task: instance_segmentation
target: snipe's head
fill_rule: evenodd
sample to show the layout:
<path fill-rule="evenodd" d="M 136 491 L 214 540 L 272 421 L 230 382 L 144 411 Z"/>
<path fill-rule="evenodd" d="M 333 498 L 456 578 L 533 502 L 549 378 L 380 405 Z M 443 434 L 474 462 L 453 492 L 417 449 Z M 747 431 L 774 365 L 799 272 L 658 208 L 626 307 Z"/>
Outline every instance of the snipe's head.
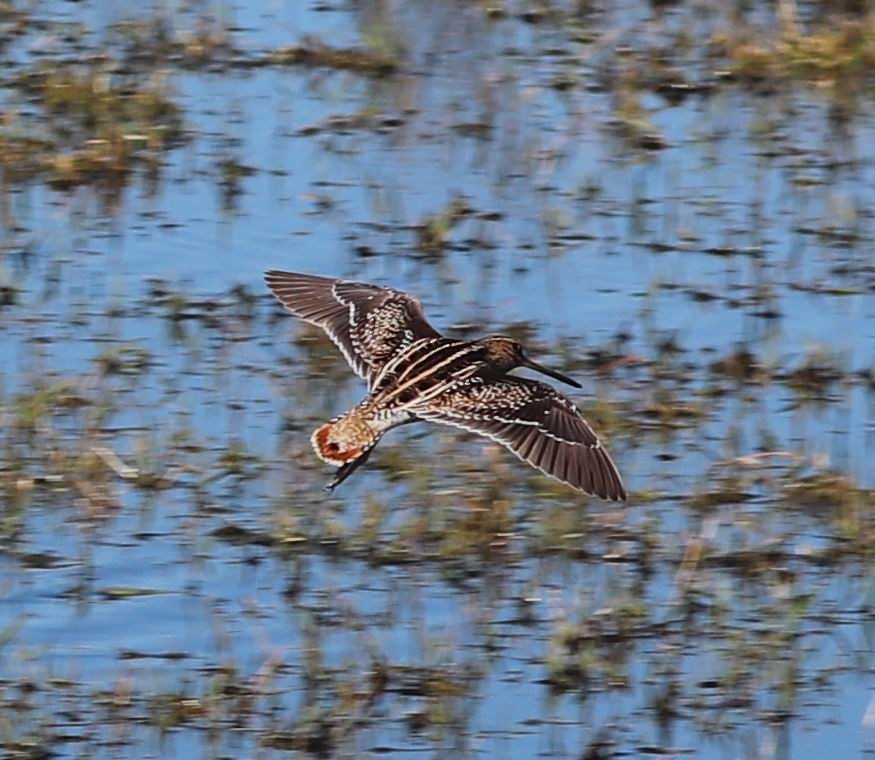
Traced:
<path fill-rule="evenodd" d="M 506 336 L 490 336 L 479 342 L 485 347 L 485 362 L 501 373 L 506 373 L 517 367 L 526 367 L 549 376 L 559 381 L 578 388 L 582 387 L 578 382 L 563 374 L 538 364 L 526 356 L 519 341 Z"/>

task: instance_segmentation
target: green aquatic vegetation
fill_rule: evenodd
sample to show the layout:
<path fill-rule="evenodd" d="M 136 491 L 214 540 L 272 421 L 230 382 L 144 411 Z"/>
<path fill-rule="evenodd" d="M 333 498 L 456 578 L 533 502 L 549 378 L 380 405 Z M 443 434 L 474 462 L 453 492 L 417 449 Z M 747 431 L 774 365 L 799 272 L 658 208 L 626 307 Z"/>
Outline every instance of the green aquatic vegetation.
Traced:
<path fill-rule="evenodd" d="M 417 242 L 419 248 L 424 254 L 433 255 L 441 253 L 448 246 L 450 234 L 463 219 L 473 213 L 473 210 L 465 197 L 456 197 L 439 213 L 425 217 L 418 225 Z"/>
<path fill-rule="evenodd" d="M 402 115 L 388 114 L 381 112 L 373 105 L 369 105 L 359 111 L 348 114 L 337 114 L 330 116 L 323 120 L 303 126 L 295 133 L 300 136 L 310 136 L 328 133 L 348 134 L 359 131 L 370 130 L 378 132 L 384 132 L 398 128 L 406 122 L 406 118 Z"/>
<path fill-rule="evenodd" d="M 708 408 L 704 402 L 686 401 L 680 400 L 675 392 L 667 387 L 662 387 L 654 390 L 650 398 L 640 408 L 636 409 L 636 415 L 645 427 L 651 427 L 661 430 L 675 430 L 696 426 L 706 419 L 708 415 Z"/>
<path fill-rule="evenodd" d="M 376 547 L 381 541 L 381 536 L 386 518 L 386 510 L 384 504 L 373 496 L 366 497 L 359 525 L 356 531 L 356 540 L 362 543 L 363 547 Z"/>
<path fill-rule="evenodd" d="M 39 108 L 33 115 L 6 119 L 6 130 L 0 130 L 0 144 L 4 146 L 2 165 L 8 177 L 22 181 L 35 175 L 44 177 L 54 188 L 67 189 L 81 185 L 122 182 L 137 164 L 154 160 L 155 156 L 182 143 L 184 135 L 181 109 L 175 102 L 163 77 L 154 70 L 138 74 L 121 74 L 111 64 L 41 61 L 13 81 L 14 89 Z M 23 129 L 31 128 L 35 136 L 21 137 Z"/>
<path fill-rule="evenodd" d="M 666 141 L 654 124 L 650 112 L 642 102 L 642 91 L 639 83 L 628 78 L 622 80 L 614 90 L 614 127 L 626 143 L 637 149 L 652 150 L 658 150 L 667 147 Z"/>
<path fill-rule="evenodd" d="M 727 504 L 741 504 L 753 498 L 753 493 L 749 490 L 749 485 L 740 475 L 733 473 L 725 473 L 717 479 L 709 479 L 704 490 L 688 497 L 688 502 L 691 507 L 701 510 L 708 510 L 715 507 Z"/>
<path fill-rule="evenodd" d="M 179 138 L 181 125 L 179 108 L 168 96 L 166 85 L 157 78 L 153 81 L 131 81 L 107 68 L 96 66 L 47 63 L 40 64 L 19 80 L 19 86 L 26 92 L 32 95 L 49 116 L 59 118 L 50 128 L 59 134 L 82 138 L 111 141 L 128 133 L 134 128 L 145 128 L 144 141 L 161 144 Z"/>
<path fill-rule="evenodd" d="M 428 499 L 431 477 L 430 469 L 422 458 L 402 445 L 384 445 L 377 450 L 373 460 L 373 467 L 384 473 L 389 482 L 403 482 L 411 493 L 424 499 Z"/>
<path fill-rule="evenodd" d="M 713 553 L 703 552 L 700 560 L 704 565 L 728 569 L 733 573 L 740 577 L 749 579 L 758 578 L 768 581 L 776 576 L 776 570 L 786 563 L 790 557 L 782 550 L 772 546 L 744 548 L 720 553 Z"/>
<path fill-rule="evenodd" d="M 18 126 L 5 127 L 10 119 L 3 119 L 4 125 L 0 129 L 0 167 L 6 180 L 10 182 L 20 182 L 29 180 L 37 173 L 45 169 L 47 158 L 56 147 L 51 140 L 23 135 L 17 133 Z"/>
<path fill-rule="evenodd" d="M 463 572 L 473 561 L 503 550 L 514 530 L 514 521 L 510 510 L 511 502 L 491 477 L 481 470 L 474 471 L 469 465 L 468 471 L 458 476 L 466 483 L 464 487 L 427 492 L 421 497 L 418 484 L 407 487 L 419 509 L 406 511 L 402 520 L 391 528 L 387 525 L 382 536 L 376 532 L 376 526 L 387 520 L 386 507 L 372 496 L 366 502 L 361 525 L 351 537 L 351 545 L 371 561 L 381 564 L 405 563 L 418 556 L 425 556 L 436 563 L 454 565 Z M 461 459 L 446 463 L 447 470 L 464 467 Z M 422 470 L 428 472 L 428 464 L 419 464 Z"/>
<path fill-rule="evenodd" d="M 822 348 L 815 348 L 810 351 L 799 366 L 791 370 L 778 374 L 778 378 L 800 396 L 804 398 L 822 398 L 834 384 L 844 379 L 848 374 L 844 368 L 842 358 Z"/>
<path fill-rule="evenodd" d="M 57 380 L 39 384 L 35 389 L 21 394 L 12 400 L 16 428 L 34 433 L 39 426 L 55 414 L 69 414 L 91 403 L 78 389 L 75 382 L 67 380 Z"/>
<path fill-rule="evenodd" d="M 364 47 L 358 48 L 352 47 L 346 48 L 332 47 L 313 37 L 307 37 L 297 44 L 272 50 L 259 60 L 260 65 L 272 65 L 317 67 L 354 72 L 375 76 L 387 76 L 393 74 L 400 69 L 401 62 L 396 53 L 385 45 L 378 49 Z"/>
<path fill-rule="evenodd" d="M 640 427 L 631 413 L 630 404 L 624 400 L 614 400 L 596 396 L 586 402 L 583 412 L 587 420 L 599 433 L 601 439 L 609 446 L 611 441 L 620 439 L 640 431 Z"/>
<path fill-rule="evenodd" d="M 108 600 L 121 600 L 164 594 L 169 592 L 157 589 L 120 586 L 100 588 L 97 592 L 99 595 Z"/>
<path fill-rule="evenodd" d="M 182 470 L 186 469 L 200 475 L 199 468 L 190 466 L 186 468 L 174 466 L 173 462 L 181 456 L 200 452 L 202 448 L 188 438 L 183 438 L 183 442 L 179 441 L 180 431 L 172 431 L 165 442 L 158 439 L 157 431 L 149 431 L 135 437 L 131 454 L 126 459 L 130 458 L 130 465 L 111 450 L 96 450 L 117 476 L 145 491 L 162 490 L 173 486 Z"/>
<path fill-rule="evenodd" d="M 199 699 L 180 692 L 167 692 L 153 695 L 149 699 L 147 709 L 150 722 L 162 732 L 179 727 L 202 717 L 204 712 L 203 707 Z"/>
<path fill-rule="evenodd" d="M 275 543 L 274 536 L 239 525 L 232 523 L 226 523 L 212 531 L 211 536 L 221 541 L 237 546 L 256 545 L 269 546 Z"/>
<path fill-rule="evenodd" d="M 328 336 L 321 329 L 307 323 L 299 323 L 292 327 L 292 336 L 295 345 L 303 355 L 294 359 L 296 365 L 302 360 L 308 377 L 321 378 L 333 386 L 349 383 L 350 375 L 348 366 Z"/>
<path fill-rule="evenodd" d="M 222 191 L 223 207 L 227 210 L 235 208 L 237 200 L 243 192 L 243 184 L 242 180 L 255 174 L 257 170 L 253 167 L 244 164 L 231 155 L 226 155 L 219 158 L 217 165 L 217 172 L 219 180 L 219 185 Z"/>
<path fill-rule="evenodd" d="M 316 757 L 345 756 L 355 742 L 357 727 L 367 725 L 374 714 L 374 710 L 385 695 L 391 670 L 381 663 L 374 664 L 372 671 L 351 663 L 349 668 L 325 668 L 321 663 L 321 653 L 317 641 L 313 640 L 314 651 L 310 655 L 315 659 L 306 665 L 307 671 L 304 675 L 311 697 L 294 715 L 279 721 L 274 719 L 260 738 L 261 744 L 269 748 L 300 752 Z M 311 635 L 319 635 L 320 631 L 312 630 Z"/>
<path fill-rule="evenodd" d="M 828 23 L 824 23 L 806 32 L 797 23 L 780 31 L 769 31 L 742 24 L 731 30 L 721 30 L 712 35 L 710 45 L 714 54 L 728 61 L 730 73 L 736 78 L 749 81 L 789 79 L 843 87 L 863 84 L 866 77 L 875 71 L 875 12 L 871 11 L 860 17 L 844 17 L 837 15 Z"/>
<path fill-rule="evenodd" d="M 646 608 L 636 601 L 597 611 L 586 619 L 577 623 L 561 622 L 551 632 L 545 659 L 546 681 L 555 692 L 576 692 L 582 695 L 606 689 L 623 689 L 629 687 L 628 659 L 634 647 L 634 639 L 647 617 Z"/>
<path fill-rule="evenodd" d="M 244 441 L 238 438 L 229 440 L 219 455 L 216 464 L 220 472 L 224 475 L 229 475 L 241 479 L 250 479 L 258 476 L 260 470 L 264 467 L 264 463 L 258 455 L 251 452 Z"/>
<path fill-rule="evenodd" d="M 434 547 L 438 557 L 443 561 L 477 556 L 504 545 L 506 536 L 511 532 L 512 525 L 508 500 L 492 500 L 487 497 L 481 500 L 468 498 L 458 509 L 447 510 L 444 514 L 445 523 L 432 527 L 434 539 Z"/>
<path fill-rule="evenodd" d="M 290 730 L 269 732 L 265 734 L 261 740 L 261 745 L 269 749 L 302 752 L 320 758 L 332 757 L 334 747 L 334 743 L 331 726 L 324 720 L 315 720 Z"/>
<path fill-rule="evenodd" d="M 821 471 L 798 477 L 788 477 L 783 486 L 783 496 L 787 503 L 796 506 L 815 508 L 839 508 L 872 504 L 872 493 L 859 488 L 849 477 L 829 471 Z"/>
<path fill-rule="evenodd" d="M 190 69 L 201 69 L 212 65 L 227 66 L 235 54 L 232 30 L 221 17 L 210 14 L 202 16 L 189 28 L 169 28 L 164 18 L 157 14 L 121 20 L 110 27 L 110 41 L 120 48 L 125 65 L 134 67 L 146 63 L 159 62 L 163 65 L 175 64 Z"/>
<path fill-rule="evenodd" d="M 478 5 L 482 10 L 486 17 L 493 20 L 499 20 L 508 17 L 508 12 L 505 0 L 478 0 Z"/>
<path fill-rule="evenodd" d="M 178 27 L 168 26 L 165 19 L 156 15 L 125 19 L 111 26 L 110 43 L 117 49 L 126 69 L 135 69 L 156 64 L 166 67 L 176 66 L 187 69 L 221 71 L 236 67 L 295 66 L 341 70 L 372 76 L 388 76 L 399 70 L 402 62 L 400 48 L 390 30 L 385 25 L 370 23 L 364 31 L 362 46 L 340 47 L 331 45 L 312 35 L 306 36 L 295 44 L 263 50 L 245 49 L 237 35 L 239 30 L 220 16 L 205 13 L 192 24 Z"/>
<path fill-rule="evenodd" d="M 19 617 L 15 619 L 4 623 L 0 630 L 0 654 L 16 639 L 27 621 L 24 617 Z"/>
<path fill-rule="evenodd" d="M 578 557 L 582 552 L 582 546 L 590 531 L 590 524 L 585 511 L 575 504 L 565 504 L 546 505 L 539 511 L 533 524 L 528 532 L 530 550 L 535 554 L 545 554 L 560 553 Z"/>
<path fill-rule="evenodd" d="M 758 357 L 746 346 L 742 345 L 735 351 L 711 363 L 710 368 L 715 375 L 724 376 L 738 383 L 762 384 L 769 381 L 769 374 Z"/>
<path fill-rule="evenodd" d="M 129 345 L 107 349 L 98 355 L 95 361 L 102 375 L 113 375 L 136 376 L 142 375 L 150 369 L 154 360 L 150 352 L 136 345 Z"/>

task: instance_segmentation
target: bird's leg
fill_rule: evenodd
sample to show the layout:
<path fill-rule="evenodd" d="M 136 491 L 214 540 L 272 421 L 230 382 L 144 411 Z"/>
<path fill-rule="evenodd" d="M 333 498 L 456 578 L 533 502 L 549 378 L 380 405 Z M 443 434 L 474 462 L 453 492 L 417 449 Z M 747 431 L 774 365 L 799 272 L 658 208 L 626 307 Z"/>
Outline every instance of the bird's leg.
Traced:
<path fill-rule="evenodd" d="M 373 448 L 373 447 L 363 452 L 360 456 L 355 459 L 344 464 L 338 468 L 333 479 L 326 487 L 329 492 L 333 492 L 335 488 L 343 482 L 360 466 L 366 462 Z"/>

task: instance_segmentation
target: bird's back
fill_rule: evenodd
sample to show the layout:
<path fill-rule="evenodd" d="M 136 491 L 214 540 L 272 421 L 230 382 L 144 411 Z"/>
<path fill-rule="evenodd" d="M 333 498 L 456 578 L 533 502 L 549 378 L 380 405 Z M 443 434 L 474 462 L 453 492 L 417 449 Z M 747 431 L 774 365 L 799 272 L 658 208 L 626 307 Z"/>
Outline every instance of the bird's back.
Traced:
<path fill-rule="evenodd" d="M 383 367 L 373 382 L 371 389 L 371 399 L 382 406 L 395 407 L 399 406 L 414 407 L 454 387 L 457 382 L 472 376 L 482 365 L 483 348 L 477 344 L 442 337 L 421 339 L 398 351 Z"/>

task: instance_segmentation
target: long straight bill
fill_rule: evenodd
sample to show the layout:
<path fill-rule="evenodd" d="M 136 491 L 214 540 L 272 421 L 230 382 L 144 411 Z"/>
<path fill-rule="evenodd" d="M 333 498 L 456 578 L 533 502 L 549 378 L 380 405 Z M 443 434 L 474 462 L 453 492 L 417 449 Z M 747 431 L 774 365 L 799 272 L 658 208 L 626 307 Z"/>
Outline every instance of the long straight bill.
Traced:
<path fill-rule="evenodd" d="M 581 384 L 569 377 L 559 372 L 543 366 L 527 358 L 522 363 L 522 365 L 536 371 L 551 377 L 559 381 L 577 388 L 582 388 Z"/>

